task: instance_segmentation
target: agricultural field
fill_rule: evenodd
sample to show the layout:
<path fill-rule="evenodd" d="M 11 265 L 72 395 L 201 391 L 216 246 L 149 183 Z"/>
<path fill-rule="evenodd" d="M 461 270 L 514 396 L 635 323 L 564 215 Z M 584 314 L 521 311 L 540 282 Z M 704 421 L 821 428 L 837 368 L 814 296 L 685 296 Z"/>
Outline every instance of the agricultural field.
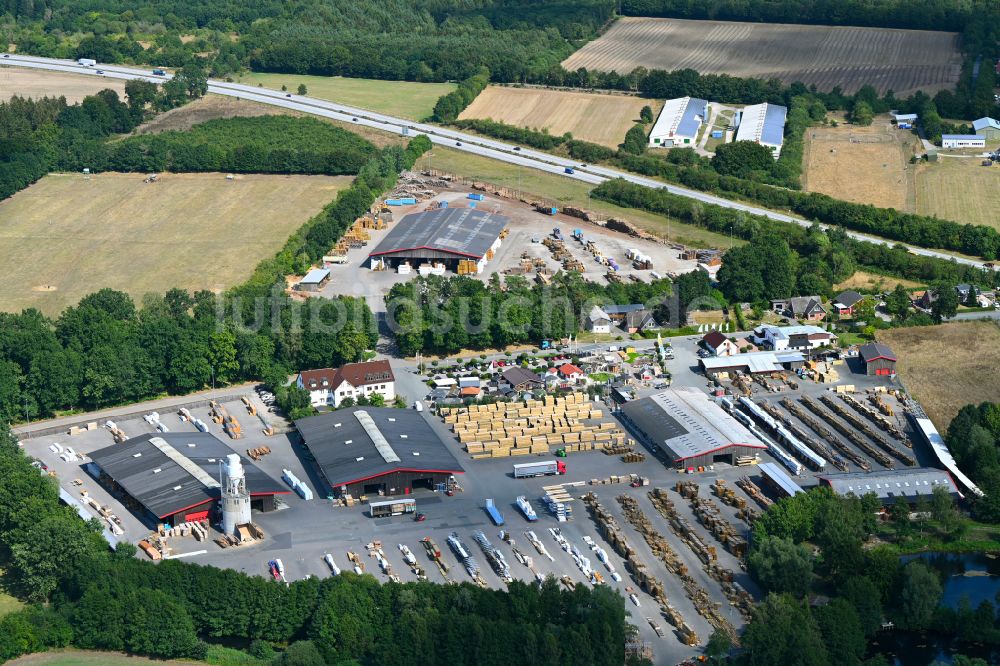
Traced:
<path fill-rule="evenodd" d="M 851 289 L 861 291 L 881 292 L 893 290 L 898 283 L 907 289 L 915 289 L 922 286 L 921 283 L 901 278 L 881 275 L 864 271 L 857 271 L 847 279 L 834 286 L 837 291 Z"/>
<path fill-rule="evenodd" d="M 313 116 L 296 111 L 257 102 L 213 94 L 209 94 L 185 105 L 157 115 L 134 130 L 133 134 L 148 134 L 166 131 L 183 131 L 189 129 L 195 125 L 216 119 L 238 117 L 251 117 L 269 115 L 283 115 L 316 118 L 357 134 L 378 147 L 404 144 L 404 139 L 398 135 L 357 124 Z"/>
<path fill-rule="evenodd" d="M 803 160 L 803 190 L 822 193 L 844 200 L 912 212 L 916 204 L 915 166 L 910 164 L 910 159 L 920 149 L 920 143 L 912 133 L 894 128 L 886 119 L 878 118 L 870 127 L 842 124 L 837 127 L 812 127 L 806 130 Z"/>
<path fill-rule="evenodd" d="M 563 67 L 573 72 L 582 67 L 589 70 L 627 72 L 639 66 L 651 69 L 677 70 L 689 68 L 704 74 L 728 74 L 741 77 L 778 78 L 787 84 L 797 81 L 828 91 L 839 85 L 847 93 L 856 92 L 862 85 L 871 84 L 882 94 L 891 88 L 901 99 L 920 89 L 932 95 L 939 90 L 952 88 L 960 76 L 961 58 L 958 33 L 872 28 L 771 24 L 628 17 L 620 19 L 600 38 L 587 44 L 564 61 Z"/>
<path fill-rule="evenodd" d="M 143 174 L 111 174 L 87 177 L 77 174 L 52 174 L 0 203 L 0 265 L 4 266 L 5 277 L 0 283 L 0 311 L 16 311 L 33 306 L 52 316 L 90 292 L 106 287 L 127 291 L 138 300 L 147 292 L 161 293 L 170 288 L 223 290 L 249 277 L 258 261 L 273 255 L 296 229 L 335 197 L 337 191 L 348 186 L 352 177 L 240 175 L 230 181 L 222 174 L 163 174 L 157 184 L 145 184 Z"/>
<path fill-rule="evenodd" d="M 305 84 L 309 96 L 418 121 L 429 117 L 438 98 L 454 90 L 457 85 L 449 83 L 427 83 L 404 81 L 390 81 L 352 78 L 286 74 L 250 73 L 237 78 L 239 83 L 250 85 L 258 85 L 277 90 L 283 85 L 294 94 L 300 84 Z"/>
<path fill-rule="evenodd" d="M 648 104 L 656 115 L 664 102 L 622 95 L 587 93 L 535 88 L 518 88 L 502 86 L 489 86 L 460 114 L 459 119 L 489 119 L 511 125 L 540 130 L 545 129 L 555 136 L 570 132 L 575 138 L 615 148 L 622 142 L 627 131 L 638 121 L 640 110 Z"/>
<path fill-rule="evenodd" d="M 878 340 L 889 345 L 898 357 L 897 369 L 907 390 L 915 396 L 939 430 L 943 433 L 959 409 L 966 404 L 987 401 L 1000 402 L 1000 382 L 996 381 L 994 354 L 985 351 L 1000 349 L 1000 325 L 996 322 L 957 322 L 933 326 L 889 329 L 877 333 Z"/>
<path fill-rule="evenodd" d="M 1000 229 L 1000 167 L 981 167 L 981 159 L 974 157 L 950 157 L 941 155 L 936 163 L 922 163 L 917 167 L 916 178 L 917 183 L 916 212 L 962 223 L 985 225 Z"/>
<path fill-rule="evenodd" d="M 594 211 L 607 217 L 624 220 L 662 238 L 694 247 L 729 247 L 731 240 L 728 235 L 720 234 L 641 210 L 622 207 L 595 199 L 590 198 L 590 185 L 554 174 L 546 173 L 435 145 L 433 150 L 420 158 L 415 166 L 416 170 L 431 169 L 507 187 L 558 206 L 571 205 Z M 737 239 L 736 244 L 743 243 Z"/>
<path fill-rule="evenodd" d="M 120 97 L 124 97 L 125 80 L 105 78 L 95 74 L 91 69 L 86 70 L 89 74 L 76 74 L 39 70 L 17 67 L 0 67 L 0 101 L 5 101 L 15 95 L 34 98 L 64 96 L 69 104 L 81 101 L 85 97 L 106 89 L 116 90 Z"/>

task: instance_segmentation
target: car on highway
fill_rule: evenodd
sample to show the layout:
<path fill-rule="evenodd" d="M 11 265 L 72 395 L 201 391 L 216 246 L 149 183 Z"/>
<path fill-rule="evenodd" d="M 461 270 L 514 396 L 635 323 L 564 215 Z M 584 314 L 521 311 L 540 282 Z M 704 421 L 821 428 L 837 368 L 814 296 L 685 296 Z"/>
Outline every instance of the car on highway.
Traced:
<path fill-rule="evenodd" d="M 462 146 L 462 143 L 460 141 L 456 141 L 456 146 Z"/>
<path fill-rule="evenodd" d="M 286 98 L 291 98 L 291 94 L 290 93 L 286 93 Z"/>
<path fill-rule="evenodd" d="M 520 146 L 516 146 L 512 149 L 515 151 L 519 151 L 521 150 Z"/>
<path fill-rule="evenodd" d="M 8 54 L 3 54 L 4 59 L 5 58 L 9 58 L 11 56 Z"/>
<path fill-rule="evenodd" d="M 100 75 L 104 75 L 104 71 L 102 70 L 96 70 L 96 74 Z"/>
<path fill-rule="evenodd" d="M 353 117 L 352 120 L 354 122 L 358 122 L 358 118 L 357 117 Z"/>

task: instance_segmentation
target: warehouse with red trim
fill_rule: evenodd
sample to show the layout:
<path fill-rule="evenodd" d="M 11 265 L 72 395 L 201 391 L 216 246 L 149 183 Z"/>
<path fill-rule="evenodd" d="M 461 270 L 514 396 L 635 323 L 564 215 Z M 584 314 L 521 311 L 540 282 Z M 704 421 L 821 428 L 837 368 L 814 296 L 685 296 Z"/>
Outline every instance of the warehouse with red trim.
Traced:
<path fill-rule="evenodd" d="M 94 466 L 92 472 L 102 484 L 121 500 L 124 505 L 149 524 L 164 523 L 172 525 L 191 521 L 214 520 L 221 493 L 221 466 L 227 456 L 236 452 L 212 434 L 199 432 L 144 434 L 89 454 Z M 253 509 L 260 511 L 274 511 L 276 495 L 292 492 L 257 467 L 249 459 L 241 458 Z"/>
<path fill-rule="evenodd" d="M 895 355 L 889 347 L 883 344 L 877 342 L 864 345 L 859 348 L 859 353 L 865 365 L 866 373 L 869 376 L 890 376 L 896 374 L 896 367 L 897 359 Z"/>
<path fill-rule="evenodd" d="M 365 407 L 344 409 L 296 421 L 295 426 L 335 496 L 383 496 L 408 495 L 418 490 L 442 490 L 463 470 L 445 443 L 417 411 L 392 408 Z"/>

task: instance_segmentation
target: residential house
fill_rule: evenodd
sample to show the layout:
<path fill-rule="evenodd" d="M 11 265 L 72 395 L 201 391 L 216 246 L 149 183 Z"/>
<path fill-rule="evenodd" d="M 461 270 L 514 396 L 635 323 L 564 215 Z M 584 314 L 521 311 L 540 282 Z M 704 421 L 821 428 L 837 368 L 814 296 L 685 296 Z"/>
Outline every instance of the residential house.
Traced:
<path fill-rule="evenodd" d="M 296 386 L 309 392 L 312 406 L 330 406 L 336 408 L 347 398 L 357 399 L 363 396 L 370 398 L 374 394 L 381 395 L 387 403 L 395 399 L 393 372 L 387 360 L 347 364 L 335 369 L 331 368 L 301 371 L 296 380 Z"/>
<path fill-rule="evenodd" d="M 660 328 L 656 321 L 652 311 L 645 309 L 630 312 L 626 315 L 623 327 L 626 332 L 630 334 L 651 330 L 656 330 Z"/>
<path fill-rule="evenodd" d="M 834 344 L 837 339 L 836 335 L 819 327 L 812 325 L 790 326 L 780 327 L 768 325 L 762 325 L 753 331 L 750 337 L 754 343 L 773 351 L 798 350 L 808 350 Z"/>
<path fill-rule="evenodd" d="M 482 392 L 480 387 L 476 386 L 468 386 L 470 387 L 461 388 L 459 394 L 462 399 L 478 399 L 481 395 Z"/>
<path fill-rule="evenodd" d="M 595 305 L 590 312 L 585 323 L 586 329 L 592 333 L 603 334 L 611 333 L 611 317 L 602 309 Z"/>
<path fill-rule="evenodd" d="M 575 382 L 585 376 L 584 372 L 578 367 L 570 363 L 567 363 L 558 368 L 558 374 L 562 379 Z"/>
<path fill-rule="evenodd" d="M 924 290 L 911 293 L 911 301 L 914 307 L 923 310 L 929 310 L 932 304 L 936 299 L 936 294 L 931 290 Z"/>
<path fill-rule="evenodd" d="M 820 321 L 824 319 L 827 313 L 819 296 L 800 296 L 787 299 L 775 299 L 771 301 L 771 309 L 776 313 L 786 317 L 808 321 Z"/>
<path fill-rule="evenodd" d="M 850 317 L 854 315 L 854 309 L 857 304 L 863 300 L 863 296 L 858 292 L 851 290 L 846 290 L 835 296 L 832 303 L 832 307 L 841 317 Z"/>
<path fill-rule="evenodd" d="M 630 313 L 641 311 L 645 309 L 644 304 L 629 304 L 625 305 L 608 305 L 603 307 L 602 310 L 611 320 L 614 324 L 619 325 L 623 324 Z"/>
<path fill-rule="evenodd" d="M 711 331 L 705 335 L 701 341 L 705 348 L 709 350 L 714 356 L 731 356 L 739 353 L 738 347 L 734 342 L 718 331 Z"/>
<path fill-rule="evenodd" d="M 519 391 L 534 390 L 544 387 L 544 383 L 539 375 L 525 368 L 518 366 L 506 368 L 502 374 L 503 381 L 512 389 Z"/>
<path fill-rule="evenodd" d="M 968 299 L 971 291 L 977 297 L 981 294 L 981 290 L 976 286 L 968 284 L 960 284 L 955 287 L 960 303 L 964 305 Z"/>

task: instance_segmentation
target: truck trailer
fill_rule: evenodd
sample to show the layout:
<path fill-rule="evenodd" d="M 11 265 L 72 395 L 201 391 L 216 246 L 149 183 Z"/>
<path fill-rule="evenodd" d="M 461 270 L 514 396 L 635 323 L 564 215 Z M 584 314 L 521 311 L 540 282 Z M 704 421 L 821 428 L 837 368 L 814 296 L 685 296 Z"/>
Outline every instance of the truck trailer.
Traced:
<path fill-rule="evenodd" d="M 561 475 L 566 473 L 566 465 L 564 461 L 551 460 L 539 462 L 519 464 L 513 466 L 514 478 L 525 478 L 552 475 Z"/>
<path fill-rule="evenodd" d="M 80 66 L 91 67 L 95 66 L 97 61 L 93 59 L 89 58 L 79 58 L 77 62 Z"/>

